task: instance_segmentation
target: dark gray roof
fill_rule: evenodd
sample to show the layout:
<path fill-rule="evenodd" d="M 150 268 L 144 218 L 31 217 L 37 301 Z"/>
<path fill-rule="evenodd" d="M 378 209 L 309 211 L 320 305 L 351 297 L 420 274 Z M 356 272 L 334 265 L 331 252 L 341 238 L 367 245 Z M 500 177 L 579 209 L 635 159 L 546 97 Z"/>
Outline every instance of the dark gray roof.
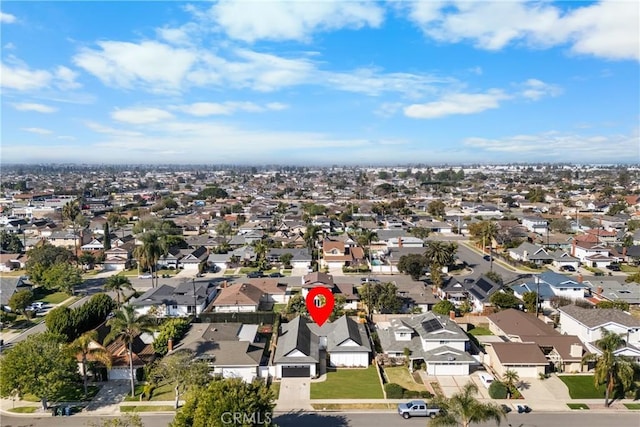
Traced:
<path fill-rule="evenodd" d="M 130 303 L 135 306 L 160 305 L 173 305 L 188 306 L 194 304 L 193 284 L 189 282 L 180 284 L 176 287 L 165 285 L 150 289 L 138 298 Z M 207 296 L 214 292 L 216 288 L 212 283 L 195 283 L 197 305 L 199 306 L 205 303 Z"/>
<path fill-rule="evenodd" d="M 0 276 L 0 303 L 2 306 L 7 305 L 12 295 L 16 292 L 25 289 L 31 289 L 31 285 L 26 278 L 22 277 L 4 277 Z"/>
<path fill-rule="evenodd" d="M 364 326 L 364 325 L 357 323 L 346 315 L 341 317 L 332 323 L 332 329 L 327 335 L 327 351 L 332 352 L 348 352 L 371 351 L 371 350 Z M 350 345 L 346 346 L 340 346 L 350 339 L 355 342 L 357 346 Z"/>
<path fill-rule="evenodd" d="M 590 328 L 596 328 L 611 323 L 615 323 L 627 327 L 640 327 L 640 320 L 637 319 L 621 310 L 615 309 L 586 309 L 573 305 L 570 305 L 559 308 L 559 310 L 569 316 L 586 326 Z"/>
<path fill-rule="evenodd" d="M 274 363 L 319 363 L 319 339 L 311 331 L 308 326 L 309 320 L 303 317 L 299 316 L 288 323 L 281 325 L 281 331 L 277 342 L 276 351 L 274 357 Z M 303 356 L 287 356 L 292 352 L 296 350 L 303 354 Z"/>

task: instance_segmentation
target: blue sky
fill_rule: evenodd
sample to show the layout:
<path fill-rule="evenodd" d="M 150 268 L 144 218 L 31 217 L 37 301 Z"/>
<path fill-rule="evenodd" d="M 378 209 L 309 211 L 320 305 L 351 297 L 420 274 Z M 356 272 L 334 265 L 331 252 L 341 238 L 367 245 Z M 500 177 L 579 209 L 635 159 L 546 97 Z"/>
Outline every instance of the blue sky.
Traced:
<path fill-rule="evenodd" d="M 155 2 L 45 2 L 3 1 L 1 8 L 2 84 L 1 153 L 3 163 L 67 162 L 94 163 L 129 163 L 364 164 L 554 162 L 607 163 L 640 162 L 640 4 L 635 1 L 561 2 L 459 1 L 287 1 Z"/>

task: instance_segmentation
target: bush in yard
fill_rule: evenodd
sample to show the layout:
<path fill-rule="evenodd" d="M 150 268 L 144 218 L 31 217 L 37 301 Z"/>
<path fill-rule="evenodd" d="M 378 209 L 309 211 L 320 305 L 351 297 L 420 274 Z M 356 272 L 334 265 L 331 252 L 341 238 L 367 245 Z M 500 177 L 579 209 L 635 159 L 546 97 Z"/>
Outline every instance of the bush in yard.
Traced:
<path fill-rule="evenodd" d="M 388 399 L 401 399 L 403 398 L 405 389 L 401 386 L 397 384 L 393 383 L 389 383 L 385 385 L 385 389 L 386 395 Z"/>
<path fill-rule="evenodd" d="M 508 390 L 506 385 L 504 383 L 497 381 L 493 381 L 490 386 L 488 391 L 491 398 L 496 399 L 506 399 Z"/>
<path fill-rule="evenodd" d="M 159 333 L 153 343 L 153 347 L 155 352 L 161 355 L 167 354 L 168 350 L 168 340 L 172 338 L 174 346 L 183 337 L 189 328 L 189 321 L 186 319 L 170 319 L 161 325 L 159 329 Z"/>

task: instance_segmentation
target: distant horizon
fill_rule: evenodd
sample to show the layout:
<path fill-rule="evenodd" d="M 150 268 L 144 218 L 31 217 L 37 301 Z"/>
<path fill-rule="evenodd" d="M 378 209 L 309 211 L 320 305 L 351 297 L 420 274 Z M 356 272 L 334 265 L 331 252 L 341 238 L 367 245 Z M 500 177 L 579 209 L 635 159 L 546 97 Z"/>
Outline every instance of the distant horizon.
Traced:
<path fill-rule="evenodd" d="M 587 164 L 640 164 L 640 3 L 633 0 L 559 1 L 366 1 L 222 0 L 209 2 L 67 2 L 1 2 L 0 18 L 2 28 L 1 77 L 2 101 L 0 158 L 3 164 L 203 164 L 202 158 L 218 164 L 338 165 L 459 164 L 560 163 Z"/>

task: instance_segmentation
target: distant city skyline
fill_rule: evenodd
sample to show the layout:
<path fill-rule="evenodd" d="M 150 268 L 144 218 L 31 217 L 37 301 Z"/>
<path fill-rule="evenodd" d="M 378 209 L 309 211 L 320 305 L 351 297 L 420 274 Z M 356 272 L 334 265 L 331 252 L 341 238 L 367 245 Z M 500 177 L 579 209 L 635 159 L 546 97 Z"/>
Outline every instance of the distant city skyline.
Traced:
<path fill-rule="evenodd" d="M 3 164 L 30 163 L 235 165 L 408 165 L 546 163 L 616 164 L 640 162 L 640 3 L 630 0 L 585 2 L 457 1 L 375 1 L 287 1 L 153 2 L 2 2 L 0 14 L 2 53 L 0 81 L 2 87 L 0 160 Z"/>

